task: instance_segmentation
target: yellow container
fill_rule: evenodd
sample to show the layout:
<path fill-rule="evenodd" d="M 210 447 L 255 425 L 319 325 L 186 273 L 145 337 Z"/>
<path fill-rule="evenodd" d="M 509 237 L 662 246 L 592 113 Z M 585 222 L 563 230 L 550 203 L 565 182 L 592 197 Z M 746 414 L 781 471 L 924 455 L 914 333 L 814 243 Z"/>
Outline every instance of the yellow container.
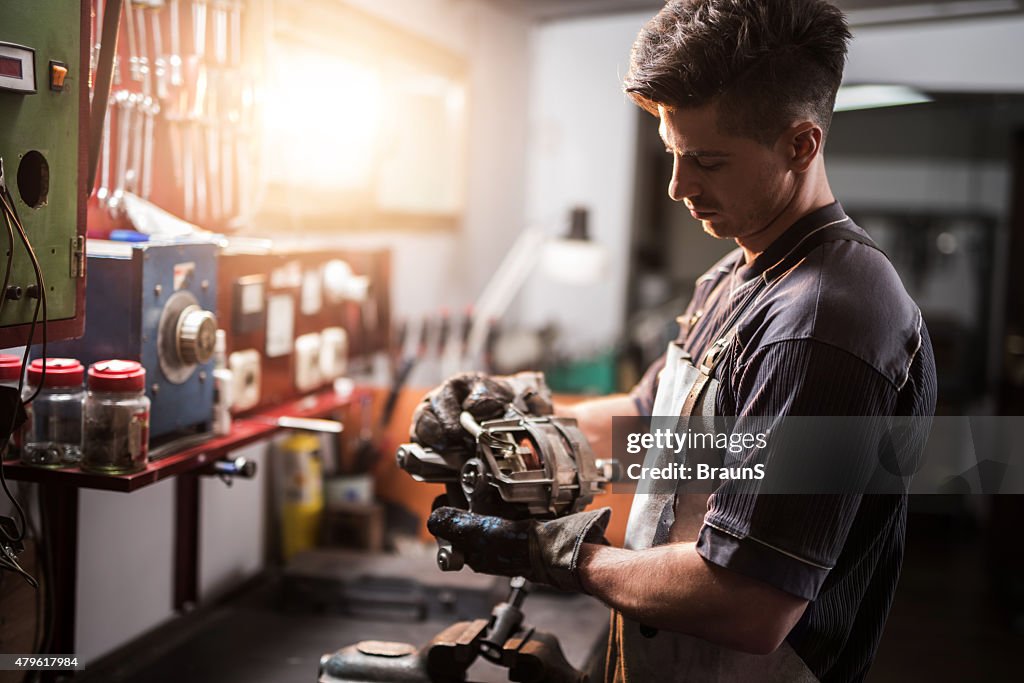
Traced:
<path fill-rule="evenodd" d="M 318 438 L 306 432 L 297 432 L 281 442 L 281 542 L 283 560 L 287 561 L 297 553 L 315 547 L 319 538 L 324 507 L 322 472 L 320 456 L 320 442 Z"/>

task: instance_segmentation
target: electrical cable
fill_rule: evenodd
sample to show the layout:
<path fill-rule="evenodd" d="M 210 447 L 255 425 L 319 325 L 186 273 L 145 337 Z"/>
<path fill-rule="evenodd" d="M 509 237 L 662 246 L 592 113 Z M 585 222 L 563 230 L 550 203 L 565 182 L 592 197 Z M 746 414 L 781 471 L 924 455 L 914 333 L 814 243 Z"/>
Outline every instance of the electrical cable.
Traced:
<path fill-rule="evenodd" d="M 37 301 L 29 336 L 29 340 L 24 355 L 25 364 L 27 365 L 30 348 L 34 340 L 34 333 L 41 305 L 42 311 L 42 356 L 44 360 L 41 370 L 41 376 L 39 384 L 34 392 L 24 403 L 30 403 L 35 399 L 45 384 L 46 368 L 45 362 L 47 346 L 47 323 L 48 319 L 45 283 L 37 257 L 21 222 L 9 192 L 5 189 L 0 196 L 10 214 L 14 217 L 14 221 L 22 241 L 29 256 L 36 276 L 37 288 Z"/>
<path fill-rule="evenodd" d="M 3 472 L 2 460 L 0 460 L 0 484 L 15 508 L 20 525 L 16 524 L 20 531 L 12 538 L 5 529 L 0 530 L 5 540 L 9 542 L 20 542 L 24 536 L 26 524 L 26 518 L 23 508 L 11 492 Z M 17 410 L 12 415 L 9 425 L 0 435 L 4 442 L 2 449 L 7 450 L 10 438 L 14 431 L 17 417 Z M 6 197 L 7 191 L 5 186 L 0 185 L 0 195 L 5 223 L 10 227 L 11 214 Z M 24 371 L 19 380 L 18 395 L 21 396 L 23 389 Z M 10 256 L 13 261 L 13 245 Z M 11 233 L 13 241 L 13 227 Z M 24 357 L 22 365 L 24 366 Z"/>
<path fill-rule="evenodd" d="M 7 297 L 7 289 L 9 284 L 13 261 L 14 243 L 14 232 L 9 219 L 5 211 L 4 216 L 4 222 L 7 229 L 9 246 L 8 251 L 6 269 L 2 289 L 0 289 L 0 313 L 2 313 Z"/>
<path fill-rule="evenodd" d="M 21 568 L 19 564 L 4 553 L 0 553 L 0 569 L 5 569 L 19 574 L 34 588 L 38 588 L 39 585 L 36 579 L 30 574 Z"/>
<path fill-rule="evenodd" d="M 33 576 L 23 569 L 17 561 L 16 556 L 24 548 L 20 543 L 16 550 L 9 545 L 3 545 L 0 549 L 0 568 L 19 574 L 35 589 L 39 589 L 39 584 Z M 37 595 L 37 610 L 39 606 L 38 595 Z"/>
<path fill-rule="evenodd" d="M 27 365 L 30 352 L 35 336 L 35 331 L 41 308 L 43 317 L 42 334 L 42 353 L 45 360 L 47 345 L 47 319 L 45 283 L 38 260 L 14 206 L 14 201 L 5 185 L 0 185 L 0 203 L 5 212 L 5 221 L 13 220 L 30 259 L 36 276 L 37 290 L 37 300 L 23 357 L 23 367 Z M 2 462 L 0 462 L 0 485 L 15 507 L 21 524 L 15 538 L 10 539 L 5 530 L 3 535 L 10 540 L 19 542 L 24 538 L 26 529 L 26 516 L 20 504 L 10 491 L 3 470 Z M 39 386 L 29 399 L 23 402 L 28 403 L 35 399 L 45 382 L 46 367 L 44 361 Z M 23 373 L 19 381 L 18 389 L 19 395 L 23 394 L 25 374 Z M 15 413 L 7 430 L 8 437 L 14 432 Z"/>
<path fill-rule="evenodd" d="M 2 313 L 7 297 L 6 293 L 9 284 L 11 271 L 14 258 L 14 233 L 9 216 L 4 210 L 3 214 L 4 224 L 8 232 L 9 243 L 5 273 L 2 289 L 0 289 L 0 313 Z M 13 430 L 14 419 L 16 419 L 16 410 L 15 416 L 12 420 L 10 428 L 5 432 L 0 432 L 0 463 L 6 456 L 10 445 L 11 433 Z M 4 486 L 4 490 L 7 491 L 6 480 L 3 480 Z M 2 478 L 2 463 L 0 465 L 0 478 Z M 22 521 L 24 525 L 24 515 L 21 515 Z M 0 162 L 0 168 L 2 168 L 2 162 Z M 11 495 L 8 490 L 8 495 Z"/>

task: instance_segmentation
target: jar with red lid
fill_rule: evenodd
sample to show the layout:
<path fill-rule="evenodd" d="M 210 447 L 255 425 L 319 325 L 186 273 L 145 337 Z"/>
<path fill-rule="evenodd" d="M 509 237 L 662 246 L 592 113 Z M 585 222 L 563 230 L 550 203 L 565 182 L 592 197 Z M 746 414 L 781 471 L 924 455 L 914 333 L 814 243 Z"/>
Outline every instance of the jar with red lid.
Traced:
<path fill-rule="evenodd" d="M 77 359 L 61 358 L 34 359 L 28 367 L 27 382 L 22 399 L 27 400 L 34 395 L 34 399 L 26 405 L 28 419 L 23 430 L 21 460 L 24 464 L 52 468 L 76 466 L 82 457 L 82 413 L 85 394 L 82 384 L 85 371 L 83 366 Z"/>
<path fill-rule="evenodd" d="M 113 475 L 132 473 L 145 469 L 147 462 L 149 433 L 150 401 L 145 395 L 145 370 L 139 362 L 126 360 L 109 360 L 95 363 L 89 368 L 87 382 L 88 388 L 84 410 L 85 418 L 84 451 L 81 465 L 84 470 Z"/>
<path fill-rule="evenodd" d="M 0 354 L 0 386 L 11 387 L 17 388 L 21 379 L 23 365 L 21 356 L 6 354 Z"/>
<path fill-rule="evenodd" d="M 0 354 L 0 387 L 12 388 L 16 392 L 22 377 L 23 364 L 20 356 L 5 354 Z M 4 453 L 4 460 L 20 459 L 20 444 L 22 435 L 19 429 L 12 435 L 7 449 Z M 0 424 L 0 434 L 6 433 L 11 427 L 10 423 Z"/>

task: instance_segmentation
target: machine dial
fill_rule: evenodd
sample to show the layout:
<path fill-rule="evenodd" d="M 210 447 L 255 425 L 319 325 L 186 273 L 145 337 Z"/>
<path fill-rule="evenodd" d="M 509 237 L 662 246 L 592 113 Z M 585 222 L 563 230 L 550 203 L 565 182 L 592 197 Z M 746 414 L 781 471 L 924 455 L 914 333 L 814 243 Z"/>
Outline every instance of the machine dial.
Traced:
<path fill-rule="evenodd" d="M 193 305 L 183 310 L 178 320 L 177 339 L 178 355 L 185 364 L 202 364 L 208 362 L 214 355 L 217 325 L 216 317 L 212 312 L 202 309 L 197 305 Z"/>
<path fill-rule="evenodd" d="M 169 297 L 161 313 L 157 334 L 158 338 L 157 353 L 161 371 L 166 380 L 174 384 L 182 384 L 190 378 L 198 366 L 207 362 L 214 356 L 217 322 L 215 315 L 202 307 L 194 295 L 187 290 L 178 290 Z"/>

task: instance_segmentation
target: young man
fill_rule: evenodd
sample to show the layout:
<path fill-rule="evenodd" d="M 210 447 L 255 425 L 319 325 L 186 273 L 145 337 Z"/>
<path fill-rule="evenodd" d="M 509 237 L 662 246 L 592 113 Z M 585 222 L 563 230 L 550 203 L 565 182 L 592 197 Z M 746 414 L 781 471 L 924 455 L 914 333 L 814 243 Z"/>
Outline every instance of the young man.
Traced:
<path fill-rule="evenodd" d="M 673 0 L 643 29 L 634 46 L 625 92 L 659 120 L 659 132 L 675 162 L 668 194 L 685 205 L 710 236 L 734 240 L 739 247 L 699 279 L 676 341 L 631 394 L 584 403 L 565 413 L 577 418 L 599 455 L 607 455 L 613 415 L 729 416 L 771 424 L 792 416 L 929 416 L 934 410 L 936 381 L 930 342 L 919 311 L 886 258 L 835 201 L 826 176 L 823 151 L 850 35 L 841 12 L 822 0 Z M 709 496 L 636 496 L 624 549 L 598 544 L 609 512 L 589 511 L 550 522 L 517 522 L 521 535 L 491 535 L 486 518 L 445 507 L 434 512 L 428 525 L 432 532 L 453 542 L 476 570 L 517 575 L 591 593 L 614 609 L 607 676 L 620 681 L 857 681 L 867 675 L 890 607 L 902 559 L 906 514 L 906 495 L 868 495 L 858 490 L 828 495 L 761 495 L 760 482 L 726 480 Z M 507 401 L 515 389 L 462 380 L 442 386 L 422 405 L 413 435 L 431 446 L 458 429 L 458 413 L 488 395 Z M 897 445 L 898 457 L 913 457 L 923 435 L 915 432 Z M 778 448 L 764 455 L 774 468 L 794 454 Z"/>

